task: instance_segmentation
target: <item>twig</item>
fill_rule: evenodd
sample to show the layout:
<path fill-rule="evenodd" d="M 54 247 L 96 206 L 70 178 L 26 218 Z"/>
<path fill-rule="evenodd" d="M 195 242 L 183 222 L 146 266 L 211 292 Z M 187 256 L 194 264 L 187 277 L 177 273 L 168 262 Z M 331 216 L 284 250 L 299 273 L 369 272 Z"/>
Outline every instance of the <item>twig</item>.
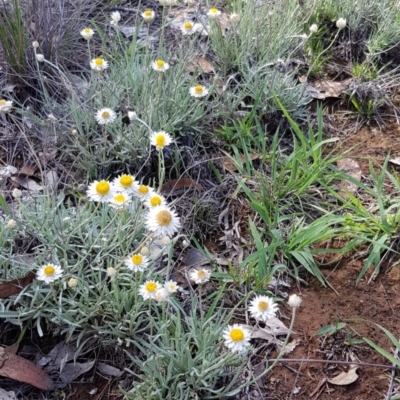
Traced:
<path fill-rule="evenodd" d="M 352 365 L 356 365 L 362 367 L 370 367 L 384 369 L 388 369 L 395 370 L 400 367 L 394 365 L 388 365 L 380 364 L 366 363 L 350 361 L 341 361 L 329 360 L 307 359 L 284 359 L 280 358 L 282 359 L 270 359 L 266 361 L 271 362 L 300 362 L 323 363 L 329 364 Z"/>
<path fill-rule="evenodd" d="M 390 399 L 392 396 L 393 387 L 394 379 L 396 371 L 396 365 L 394 362 L 392 365 L 392 369 L 390 381 L 388 391 L 386 398 L 386 400 L 390 400 Z M 399 349 L 396 346 L 396 349 L 394 353 L 394 356 L 397 360 L 398 358 Z M 400 342 L 400 339 L 399 340 Z"/>

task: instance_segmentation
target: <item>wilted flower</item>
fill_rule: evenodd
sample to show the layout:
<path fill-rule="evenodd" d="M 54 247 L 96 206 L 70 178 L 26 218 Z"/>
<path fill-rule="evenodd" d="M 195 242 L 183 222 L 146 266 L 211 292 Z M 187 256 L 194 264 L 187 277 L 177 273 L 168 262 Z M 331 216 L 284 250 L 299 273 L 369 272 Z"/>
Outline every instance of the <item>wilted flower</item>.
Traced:
<path fill-rule="evenodd" d="M 210 20 L 214 20 L 218 18 L 221 14 L 221 10 L 220 12 L 217 8 L 213 7 L 208 11 L 207 15 Z"/>
<path fill-rule="evenodd" d="M 35 56 L 37 61 L 40 62 L 44 62 L 45 59 L 43 54 L 36 54 Z"/>
<path fill-rule="evenodd" d="M 189 274 L 190 279 L 194 281 L 197 284 L 203 284 L 209 281 L 211 276 L 211 272 L 209 270 L 205 269 L 193 269 Z"/>
<path fill-rule="evenodd" d="M 136 112 L 132 111 L 128 111 L 128 117 L 131 122 L 135 121 L 138 117 Z"/>
<path fill-rule="evenodd" d="M 336 25 L 339 30 L 341 30 L 345 28 L 347 23 L 345 18 L 340 18 L 336 21 Z"/>
<path fill-rule="evenodd" d="M 267 296 L 257 296 L 252 300 L 250 304 L 249 311 L 251 315 L 254 319 L 259 320 L 264 322 L 268 319 L 275 317 L 276 311 L 277 313 L 278 307 L 276 303 L 275 303 L 273 299 Z"/>
<path fill-rule="evenodd" d="M 120 12 L 116 11 L 111 13 L 111 25 L 118 26 L 119 21 L 121 20 L 121 16 Z"/>
<path fill-rule="evenodd" d="M 87 195 L 89 199 L 89 200 L 93 201 L 102 202 L 109 202 L 113 197 L 115 192 L 113 188 L 109 182 L 105 180 L 99 181 L 94 180 L 94 182 L 90 184 L 87 190 Z"/>
<path fill-rule="evenodd" d="M 5 113 L 11 111 L 13 103 L 12 101 L 8 101 L 3 99 L 0 99 L 0 113 Z"/>
<path fill-rule="evenodd" d="M 162 6 L 170 6 L 170 7 L 176 4 L 178 2 L 175 0 L 159 0 L 159 4 Z"/>
<path fill-rule="evenodd" d="M 70 288 L 74 288 L 76 287 L 78 282 L 77 279 L 74 278 L 70 278 L 67 283 L 68 287 Z"/>
<path fill-rule="evenodd" d="M 151 145 L 155 146 L 157 150 L 161 150 L 166 146 L 167 146 L 172 143 L 172 139 L 171 137 L 167 132 L 163 131 L 159 131 L 157 132 L 153 132 L 150 137 L 150 141 Z"/>
<path fill-rule="evenodd" d="M 169 68 L 169 64 L 160 59 L 158 60 L 157 60 L 152 63 L 152 67 L 155 71 L 160 72 L 164 72 L 168 70 Z"/>
<path fill-rule="evenodd" d="M 22 196 L 22 191 L 16 188 L 14 190 L 13 188 L 12 195 L 15 199 L 20 199 Z"/>
<path fill-rule="evenodd" d="M 141 251 L 140 252 L 141 254 L 146 256 L 150 254 L 150 251 L 148 247 L 142 247 Z"/>
<path fill-rule="evenodd" d="M 163 238 L 162 236 L 161 242 L 164 246 L 168 246 L 171 242 L 171 238 L 168 236 L 164 236 Z"/>
<path fill-rule="evenodd" d="M 246 351 L 248 346 L 250 345 L 251 333 L 248 329 L 239 324 L 235 324 L 228 327 L 223 331 L 223 337 L 225 340 L 225 346 L 229 348 L 233 352 L 238 352 L 240 353 Z"/>
<path fill-rule="evenodd" d="M 150 209 L 145 222 L 146 226 L 149 231 L 154 232 L 155 236 L 167 236 L 171 237 L 180 229 L 181 225 L 178 217 L 175 211 L 173 211 L 166 206 L 161 206 L 155 207 Z"/>
<path fill-rule="evenodd" d="M 201 85 L 198 85 L 191 87 L 189 90 L 191 96 L 196 98 L 200 98 L 205 96 L 208 94 L 209 90 L 203 86 Z"/>
<path fill-rule="evenodd" d="M 318 31 L 318 27 L 317 24 L 312 24 L 309 29 L 310 33 L 312 34 L 317 32 Z"/>
<path fill-rule="evenodd" d="M 154 299 L 159 303 L 161 303 L 169 299 L 169 293 L 167 289 L 163 287 L 161 287 L 155 292 L 154 297 Z"/>
<path fill-rule="evenodd" d="M 110 123 L 114 122 L 117 117 L 116 113 L 111 109 L 109 108 L 105 108 L 98 110 L 95 116 L 96 121 L 101 125 L 106 125 Z"/>
<path fill-rule="evenodd" d="M 234 13 L 232 13 L 231 15 L 230 13 L 229 19 L 232 24 L 237 24 L 240 20 L 240 16 L 238 14 Z"/>
<path fill-rule="evenodd" d="M 160 287 L 160 283 L 153 281 L 148 281 L 141 285 L 139 289 L 139 293 L 144 299 L 145 300 L 150 299 L 154 299 L 157 291 Z"/>
<path fill-rule="evenodd" d="M 83 38 L 88 41 L 92 39 L 94 34 L 94 31 L 92 29 L 88 28 L 84 28 L 80 33 Z"/>
<path fill-rule="evenodd" d="M 101 72 L 108 68 L 108 62 L 105 60 L 101 58 L 96 58 L 90 61 L 90 67 L 97 72 Z"/>
<path fill-rule="evenodd" d="M 7 223 L 7 227 L 11 229 L 14 229 L 17 225 L 16 221 L 13 219 L 9 219 Z"/>
<path fill-rule="evenodd" d="M 128 269 L 134 272 L 139 272 L 143 271 L 147 268 L 148 264 L 148 258 L 145 256 L 141 254 L 132 254 L 134 255 L 128 257 L 125 261 L 125 264 Z"/>
<path fill-rule="evenodd" d="M 301 297 L 295 294 L 293 294 L 289 296 L 288 303 L 290 307 L 294 308 L 298 308 L 300 305 L 302 301 Z"/>
<path fill-rule="evenodd" d="M 60 266 L 51 264 L 47 264 L 39 268 L 39 269 L 36 276 L 37 280 L 43 281 L 48 284 L 60 278 L 61 278 L 63 272 Z"/>
<path fill-rule="evenodd" d="M 155 16 L 155 12 L 149 9 L 146 9 L 141 15 L 144 20 L 146 23 L 150 23 L 154 20 Z"/>
<path fill-rule="evenodd" d="M 115 268 L 111 267 L 108 267 L 106 271 L 107 276 L 111 278 L 114 278 L 117 272 Z"/>

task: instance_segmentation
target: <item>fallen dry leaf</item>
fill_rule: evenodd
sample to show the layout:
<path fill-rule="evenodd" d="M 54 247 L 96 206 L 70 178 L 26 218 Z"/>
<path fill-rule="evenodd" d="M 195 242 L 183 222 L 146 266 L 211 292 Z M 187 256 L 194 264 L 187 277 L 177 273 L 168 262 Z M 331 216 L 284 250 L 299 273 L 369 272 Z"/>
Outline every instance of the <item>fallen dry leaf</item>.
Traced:
<path fill-rule="evenodd" d="M 25 287 L 30 284 L 33 280 L 35 276 L 36 275 L 32 272 L 28 272 L 25 276 L 19 279 L 15 279 L 7 282 L 0 283 L 0 299 L 4 299 L 8 298 L 13 295 L 20 293 L 23 289 Z"/>
<path fill-rule="evenodd" d="M 337 168 L 353 178 L 359 181 L 361 180 L 362 173 L 360 165 L 357 161 L 349 158 L 345 158 L 337 161 Z M 358 186 L 350 181 L 345 180 L 340 182 L 340 187 L 339 194 L 344 197 L 346 196 L 345 192 L 347 191 L 353 194 L 358 190 Z"/>
<path fill-rule="evenodd" d="M 171 194 L 171 192 L 175 192 L 183 189 L 190 188 L 195 188 L 201 191 L 205 190 L 204 189 L 201 185 L 194 181 L 188 178 L 182 178 L 180 179 L 176 179 L 166 182 L 162 187 L 162 191 L 161 189 L 162 194 Z"/>
<path fill-rule="evenodd" d="M 10 177 L 11 180 L 17 183 L 21 186 L 29 190 L 35 191 L 39 191 L 43 190 L 44 187 L 35 182 L 33 179 L 26 178 L 22 178 L 17 176 L 12 176 L 14 177 Z"/>
<path fill-rule="evenodd" d="M 235 164 L 236 159 L 233 160 L 232 158 L 227 156 L 228 157 L 222 157 L 221 161 L 223 166 L 226 170 L 232 174 L 233 174 L 238 171 L 237 167 Z M 251 153 L 253 154 L 249 154 L 250 158 L 251 162 L 260 158 L 260 155 L 255 153 Z M 246 157 L 242 154 L 240 157 L 243 164 L 246 162 Z"/>
<path fill-rule="evenodd" d="M 353 80 L 353 78 L 350 78 L 344 81 L 334 81 L 327 79 L 323 79 L 317 80 L 311 83 L 306 86 L 306 90 L 312 98 L 324 99 L 328 97 L 338 97 L 348 88 L 350 84 Z"/>
<path fill-rule="evenodd" d="M 4 348 L 0 347 L 0 376 L 10 378 L 22 382 L 30 384 L 35 387 L 44 390 L 50 390 L 54 389 L 54 383 L 47 374 L 33 363 L 32 362 L 21 357 L 5 351 Z"/>
<path fill-rule="evenodd" d="M 36 171 L 36 167 L 33 165 L 25 165 L 17 171 L 14 175 L 22 178 L 25 178 L 29 176 L 34 176 Z"/>
<path fill-rule="evenodd" d="M 65 364 L 65 365 L 60 375 L 60 378 L 63 383 L 69 383 L 71 382 L 81 375 L 89 371 L 93 366 L 95 362 L 95 360 L 91 361 L 89 361 L 85 363 L 71 363 Z"/>
<path fill-rule="evenodd" d="M 199 56 L 189 61 L 186 66 L 185 69 L 190 72 L 195 72 L 199 70 L 205 73 L 211 73 L 215 72 L 214 66 L 208 60 L 201 56 Z"/>
<path fill-rule="evenodd" d="M 123 371 L 105 363 L 99 362 L 97 365 L 97 369 L 98 371 L 107 375 L 117 377 L 121 377 L 124 373 L 124 371 Z"/>
<path fill-rule="evenodd" d="M 340 386 L 344 385 L 348 385 L 354 382 L 358 379 L 358 375 L 356 373 L 357 368 L 358 370 L 358 366 L 352 364 L 347 372 L 344 371 L 335 377 L 331 379 L 327 379 L 328 382 L 335 385 L 340 385 Z"/>

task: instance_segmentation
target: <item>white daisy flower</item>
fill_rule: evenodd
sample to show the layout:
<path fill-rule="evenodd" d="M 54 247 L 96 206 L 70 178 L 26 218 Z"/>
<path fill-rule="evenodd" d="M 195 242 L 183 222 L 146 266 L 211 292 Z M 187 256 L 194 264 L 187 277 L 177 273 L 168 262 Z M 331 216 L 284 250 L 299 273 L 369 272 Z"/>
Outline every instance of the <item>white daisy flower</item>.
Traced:
<path fill-rule="evenodd" d="M 90 201 L 105 202 L 109 202 L 113 197 L 115 193 L 115 192 L 112 186 L 109 182 L 105 180 L 99 181 L 95 180 L 94 182 L 90 184 L 88 188 L 86 193 Z"/>
<path fill-rule="evenodd" d="M 98 110 L 95 116 L 96 121 L 101 125 L 106 125 L 110 123 L 114 122 L 117 117 L 116 113 L 111 109 L 109 108 L 105 108 Z"/>
<path fill-rule="evenodd" d="M 149 24 L 150 23 L 155 19 L 155 12 L 149 9 L 146 9 L 141 15 L 144 21 Z"/>
<path fill-rule="evenodd" d="M 80 35 L 86 40 L 88 41 L 92 39 L 94 35 L 94 31 L 92 29 L 88 28 L 84 28 L 81 32 L 80 30 Z"/>
<path fill-rule="evenodd" d="M 119 211 L 121 211 L 127 208 L 127 207 L 131 201 L 131 199 L 129 195 L 124 192 L 119 192 L 115 194 L 114 194 L 113 198 L 109 201 L 111 207 Z"/>
<path fill-rule="evenodd" d="M 90 61 L 90 67 L 94 70 L 98 72 L 101 72 L 108 68 L 108 62 L 105 60 L 101 58 L 96 58 Z"/>
<path fill-rule="evenodd" d="M 128 269 L 134 272 L 140 272 L 145 270 L 148 266 L 149 261 L 147 257 L 141 254 L 132 254 L 134 255 L 128 257 L 125 261 L 125 264 Z"/>
<path fill-rule="evenodd" d="M 8 101 L 3 99 L 0 99 L 0 113 L 6 113 L 10 111 L 11 111 L 13 103 L 12 101 Z"/>
<path fill-rule="evenodd" d="M 163 131 L 159 131 L 157 132 L 153 132 L 150 137 L 150 141 L 151 145 L 155 146 L 157 150 L 161 150 L 166 146 L 170 145 L 172 141 L 172 138 L 167 132 Z"/>
<path fill-rule="evenodd" d="M 121 15 L 120 12 L 116 11 L 111 13 L 111 25 L 117 26 L 121 19 Z"/>
<path fill-rule="evenodd" d="M 43 281 L 48 284 L 62 277 L 63 272 L 60 266 L 51 264 L 47 264 L 47 265 L 42 266 L 38 271 L 36 276 L 37 280 Z"/>
<path fill-rule="evenodd" d="M 157 291 L 161 287 L 159 283 L 154 281 L 148 281 L 139 287 L 139 293 L 143 298 L 145 300 L 150 299 L 154 299 Z"/>
<path fill-rule="evenodd" d="M 203 284 L 209 281 L 211 276 L 211 272 L 207 269 L 193 269 L 189 274 L 190 279 L 194 281 L 197 284 Z"/>
<path fill-rule="evenodd" d="M 169 68 L 169 64 L 160 59 L 158 59 L 152 63 L 152 67 L 155 71 L 160 72 L 164 72 L 168 70 Z"/>
<path fill-rule="evenodd" d="M 225 346 L 229 348 L 233 352 L 238 352 L 240 353 L 246 351 L 248 346 L 250 345 L 251 333 L 248 329 L 239 324 L 235 324 L 228 327 L 223 331 L 223 337 L 225 340 Z"/>
<path fill-rule="evenodd" d="M 184 35 L 189 35 L 195 33 L 195 29 L 194 28 L 195 24 L 190 21 L 187 21 L 183 23 L 181 27 L 181 30 Z"/>
<path fill-rule="evenodd" d="M 166 205 L 166 201 L 164 197 L 163 196 L 156 193 L 153 193 L 145 202 L 144 204 L 149 208 L 157 207 L 162 205 Z"/>
<path fill-rule="evenodd" d="M 214 8 L 209 9 L 207 15 L 210 20 L 214 20 L 218 18 L 221 14 L 221 10 L 220 12 L 217 8 L 212 7 Z"/>
<path fill-rule="evenodd" d="M 132 193 L 141 200 L 144 201 L 145 201 L 152 196 L 151 195 L 154 193 L 154 189 L 147 185 L 140 184 L 136 182 L 134 184 L 133 191 Z"/>
<path fill-rule="evenodd" d="M 179 289 L 177 282 L 170 280 L 172 281 L 166 281 L 164 285 L 164 287 L 168 292 L 170 294 L 176 293 Z"/>
<path fill-rule="evenodd" d="M 254 319 L 259 320 L 264 322 L 269 319 L 274 317 L 278 309 L 278 305 L 274 301 L 273 299 L 267 296 L 260 296 L 255 297 L 250 304 L 249 311 L 251 315 Z"/>
<path fill-rule="evenodd" d="M 135 183 L 137 183 L 132 175 L 128 174 L 123 174 L 113 180 L 112 183 L 116 191 L 129 193 L 129 194 L 134 192 L 135 188 Z"/>
<path fill-rule="evenodd" d="M 203 86 L 201 85 L 198 85 L 191 87 L 189 90 L 191 96 L 196 98 L 200 98 L 206 96 L 209 92 L 209 90 Z"/>
<path fill-rule="evenodd" d="M 167 289 L 163 287 L 160 288 L 156 290 L 158 291 L 155 292 L 154 299 L 159 303 L 161 303 L 168 300 L 169 296 L 169 293 Z"/>
<path fill-rule="evenodd" d="M 170 210 L 167 206 L 162 205 L 150 209 L 145 222 L 146 226 L 148 230 L 155 233 L 155 236 L 169 236 L 171 237 L 180 229 L 181 225 L 178 217 L 175 211 Z"/>

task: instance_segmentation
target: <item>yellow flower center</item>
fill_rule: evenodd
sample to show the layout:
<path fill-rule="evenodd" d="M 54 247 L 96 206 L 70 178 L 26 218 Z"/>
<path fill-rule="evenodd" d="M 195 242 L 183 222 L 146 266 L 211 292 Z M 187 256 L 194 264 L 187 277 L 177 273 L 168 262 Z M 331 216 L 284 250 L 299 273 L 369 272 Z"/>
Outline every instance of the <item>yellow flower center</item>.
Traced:
<path fill-rule="evenodd" d="M 198 277 L 202 279 L 206 277 L 206 271 L 203 269 L 202 269 L 198 271 Z"/>
<path fill-rule="evenodd" d="M 119 181 L 119 182 L 122 186 L 126 187 L 130 187 L 131 186 L 133 182 L 133 178 L 131 176 L 127 175 L 122 175 Z"/>
<path fill-rule="evenodd" d="M 157 287 L 157 284 L 154 282 L 148 282 L 145 287 L 146 291 L 151 293 L 155 291 Z"/>
<path fill-rule="evenodd" d="M 156 219 L 160 226 L 168 226 L 170 225 L 172 221 L 172 217 L 171 213 L 167 210 L 163 210 L 159 212 L 158 212 L 156 216 Z"/>
<path fill-rule="evenodd" d="M 131 259 L 132 263 L 136 265 L 140 265 L 141 264 L 143 260 L 143 256 L 139 254 L 136 254 L 131 257 Z"/>
<path fill-rule="evenodd" d="M 195 85 L 195 93 L 199 94 L 203 93 L 203 87 L 201 85 L 197 85 L 196 87 Z"/>
<path fill-rule="evenodd" d="M 242 329 L 239 328 L 235 328 L 230 331 L 230 336 L 232 340 L 232 341 L 237 342 L 242 342 L 244 339 L 244 333 Z"/>
<path fill-rule="evenodd" d="M 103 196 L 107 194 L 110 190 L 110 186 L 109 183 L 103 180 L 103 181 L 98 182 L 96 185 L 96 193 L 101 195 Z"/>
<path fill-rule="evenodd" d="M 84 31 L 85 34 L 90 34 L 91 32 L 92 31 L 88 28 L 85 28 Z"/>
<path fill-rule="evenodd" d="M 157 59 L 156 64 L 158 68 L 163 68 L 165 64 L 166 63 L 162 60 L 158 60 Z"/>
<path fill-rule="evenodd" d="M 98 66 L 103 66 L 104 62 L 103 59 L 99 58 L 97 58 L 93 61 L 95 61 L 95 65 Z"/>
<path fill-rule="evenodd" d="M 2 99 L 0 101 L 0 107 L 5 105 L 6 104 L 6 100 Z"/>
<path fill-rule="evenodd" d="M 155 196 L 151 198 L 150 201 L 151 206 L 156 207 L 156 206 L 160 206 L 162 202 L 161 198 L 159 196 Z"/>
<path fill-rule="evenodd" d="M 218 9 L 216 8 L 212 8 L 208 11 L 212 14 L 217 14 L 218 13 Z"/>
<path fill-rule="evenodd" d="M 55 268 L 53 266 L 49 265 L 47 265 L 44 269 L 44 273 L 46 276 L 50 276 L 54 275 L 55 271 Z"/>
<path fill-rule="evenodd" d="M 114 201 L 119 203 L 123 203 L 126 199 L 126 197 L 121 193 L 119 194 L 118 194 L 114 197 Z"/>
<path fill-rule="evenodd" d="M 174 284 L 170 284 L 169 286 L 169 290 L 172 291 L 174 291 L 176 289 L 176 285 Z"/>
<path fill-rule="evenodd" d="M 142 194 L 146 194 L 150 191 L 149 190 L 148 186 L 144 185 L 140 185 L 138 189 L 139 193 Z"/>
<path fill-rule="evenodd" d="M 104 111 L 101 113 L 101 117 L 104 119 L 108 119 L 110 117 L 110 113 L 108 111 Z"/>
<path fill-rule="evenodd" d="M 184 23 L 184 27 L 187 31 L 188 30 L 192 29 L 193 25 L 192 23 L 188 21 L 189 22 L 186 22 Z"/>
<path fill-rule="evenodd" d="M 155 137 L 155 142 L 156 140 L 157 147 L 162 148 L 165 146 L 165 136 L 160 134 Z"/>
<path fill-rule="evenodd" d="M 259 301 L 258 303 L 258 307 L 259 311 L 264 312 L 269 308 L 269 306 L 268 302 L 264 301 Z"/>
<path fill-rule="evenodd" d="M 145 16 L 148 17 L 152 17 L 152 11 L 150 10 L 145 10 L 144 13 Z"/>

